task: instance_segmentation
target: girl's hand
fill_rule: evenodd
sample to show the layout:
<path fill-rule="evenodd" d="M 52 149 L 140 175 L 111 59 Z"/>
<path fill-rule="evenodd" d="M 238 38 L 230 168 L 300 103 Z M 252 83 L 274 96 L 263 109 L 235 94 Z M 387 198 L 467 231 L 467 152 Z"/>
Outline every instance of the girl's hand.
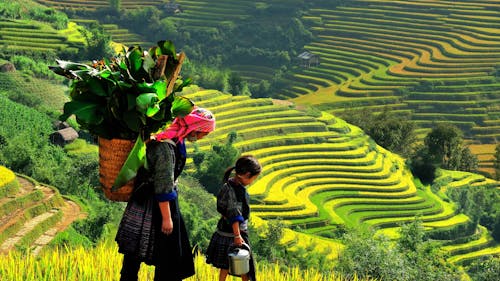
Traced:
<path fill-rule="evenodd" d="M 242 237 L 240 236 L 242 235 L 237 235 L 239 236 L 235 236 L 234 239 L 234 244 L 238 246 L 241 246 L 242 245 L 244 241 Z"/>
<path fill-rule="evenodd" d="M 161 230 L 164 234 L 169 235 L 172 233 L 173 229 L 173 222 L 170 216 L 166 217 L 168 218 L 163 218 L 162 222 L 162 226 Z"/>

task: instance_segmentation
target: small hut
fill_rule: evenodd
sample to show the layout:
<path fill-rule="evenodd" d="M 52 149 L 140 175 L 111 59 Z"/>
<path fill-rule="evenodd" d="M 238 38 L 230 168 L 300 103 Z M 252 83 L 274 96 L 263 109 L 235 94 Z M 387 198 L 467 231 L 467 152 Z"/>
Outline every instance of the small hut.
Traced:
<path fill-rule="evenodd" d="M 15 66 L 13 66 L 15 65 L 9 62 L 6 63 L 1 65 L 0 66 L 0 72 L 15 72 L 16 70 Z"/>
<path fill-rule="evenodd" d="M 164 7 L 167 13 L 172 14 L 177 14 L 182 12 L 180 4 L 176 3 L 175 4 L 175 0 L 174 2 L 169 2 L 164 4 Z"/>
<path fill-rule="evenodd" d="M 67 144 L 72 142 L 79 137 L 78 132 L 74 129 L 72 127 L 68 127 L 68 128 L 61 129 L 57 131 L 50 134 L 50 140 L 52 144 L 60 146 L 63 146 Z"/>
<path fill-rule="evenodd" d="M 306 51 L 298 55 L 299 60 L 302 67 L 307 68 L 308 68 L 320 65 L 319 64 L 319 56 L 315 54 Z"/>

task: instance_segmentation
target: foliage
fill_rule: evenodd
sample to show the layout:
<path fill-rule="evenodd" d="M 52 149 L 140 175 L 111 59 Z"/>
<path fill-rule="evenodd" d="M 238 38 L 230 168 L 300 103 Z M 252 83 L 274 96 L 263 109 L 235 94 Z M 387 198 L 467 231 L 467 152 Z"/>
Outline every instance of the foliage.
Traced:
<path fill-rule="evenodd" d="M 417 177 L 425 184 L 429 184 L 433 182 L 435 178 L 435 174 L 437 167 L 433 162 L 426 146 L 420 145 L 415 148 L 414 152 L 411 156 L 408 162 L 410 168 L 413 175 Z"/>
<path fill-rule="evenodd" d="M 444 254 L 440 252 L 438 244 L 425 240 L 424 229 L 418 219 L 407 225 L 402 226 L 401 231 L 401 236 L 395 245 L 384 236 L 376 236 L 372 233 L 363 231 L 358 231 L 349 233 L 344 237 L 346 247 L 340 256 L 336 269 L 346 276 L 353 276 L 356 272 L 359 277 L 367 277 L 376 278 L 382 280 L 394 280 L 403 281 L 424 280 L 431 281 L 460 280 L 460 273 L 457 268 L 447 263 Z"/>
<path fill-rule="evenodd" d="M 478 261 L 473 262 L 468 268 L 468 272 L 474 281 L 488 281 L 497 280 L 500 275 L 500 257 L 493 257 L 489 256 L 491 257 L 486 257 Z"/>
<path fill-rule="evenodd" d="M 500 190 L 493 188 L 479 186 L 477 187 L 466 186 L 458 189 L 449 189 L 446 194 L 459 205 L 458 209 L 462 212 L 470 217 L 473 221 L 482 225 L 491 231 L 500 228 L 500 222 L 498 218 L 500 215 Z M 497 237 L 496 240 L 500 241 L 500 237 Z"/>
<path fill-rule="evenodd" d="M 31 57 L 19 55 L 15 55 L 10 57 L 10 62 L 14 64 L 17 70 L 21 70 L 24 73 L 29 75 L 33 77 L 44 78 L 56 78 L 56 75 L 48 69 L 49 63 L 41 59 L 35 59 Z"/>
<path fill-rule="evenodd" d="M 416 139 L 414 129 L 415 131 L 415 124 L 406 117 L 402 117 L 390 112 L 389 108 L 387 106 L 381 113 L 375 114 L 367 109 L 359 110 L 347 110 L 340 116 L 348 122 L 361 128 L 381 146 L 393 152 L 406 156 L 410 155 Z"/>
<path fill-rule="evenodd" d="M 447 169 L 456 170 L 463 166 L 469 166 L 465 163 L 462 163 L 463 156 L 467 155 L 466 148 L 463 147 L 462 132 L 456 126 L 449 124 L 438 124 L 425 138 L 424 142 L 428 150 L 428 154 L 431 160 L 443 168 Z"/>
<path fill-rule="evenodd" d="M 78 31 L 81 33 L 85 40 L 85 45 L 82 52 L 78 53 L 80 57 L 98 59 L 102 57 L 107 57 L 112 55 L 113 51 L 110 45 L 111 38 L 104 30 L 101 25 L 95 23 L 91 23 L 88 27 L 78 27 Z"/>
<path fill-rule="evenodd" d="M 424 140 L 424 145 L 417 147 L 410 158 L 410 165 L 412 172 L 424 182 L 428 183 L 432 182 L 436 168 L 440 167 L 446 169 L 472 172 L 476 170 L 478 166 L 478 161 L 477 156 L 473 155 L 468 147 L 463 144 L 462 133 L 459 128 L 451 124 L 440 123 L 428 133 Z"/>
<path fill-rule="evenodd" d="M 375 237 L 373 233 L 361 232 L 350 232 L 344 236 L 345 249 L 339 256 L 338 264 L 335 266 L 335 270 L 348 277 L 352 277 L 356 274 L 359 276 L 367 276 L 382 280 L 397 280 L 401 281 L 405 280 L 406 270 L 409 266 L 404 259 L 401 253 L 392 245 L 388 239 L 382 236 Z"/>
<path fill-rule="evenodd" d="M 494 156 L 493 165 L 495 172 L 495 178 L 498 180 L 500 180 L 500 144 L 497 144 L 496 148 L 495 146 L 495 151 Z"/>
<path fill-rule="evenodd" d="M 0 1 L 0 14 L 2 18 L 11 19 L 29 19 L 38 21 L 51 23 L 52 26 L 57 29 L 62 29 L 67 26 L 68 20 L 69 22 L 67 15 L 61 12 L 58 12 L 56 9 L 36 4 L 31 1 Z"/>
<path fill-rule="evenodd" d="M 202 252 L 205 252 L 220 215 L 216 210 L 216 202 L 213 195 L 205 191 L 197 180 L 188 176 L 182 175 L 180 178 L 179 199 L 183 216 L 190 239 L 190 240 L 194 247 Z"/>
<path fill-rule="evenodd" d="M 212 73 L 229 72 L 230 65 L 241 64 L 266 65 L 278 70 L 284 66 L 289 68 L 293 62 L 292 60 L 313 37 L 312 33 L 307 29 L 301 18 L 302 11 L 310 4 L 306 1 L 300 0 L 284 4 L 278 2 L 264 3 L 258 3 L 253 7 L 249 7 L 245 13 L 252 16 L 231 20 L 222 21 L 212 27 L 201 27 L 185 26 L 175 19 L 175 15 L 171 15 L 168 11 L 151 7 L 146 7 L 124 11 L 120 14 L 108 13 L 104 15 L 102 11 L 96 11 L 94 16 L 86 15 L 93 18 L 102 18 L 103 23 L 115 23 L 135 33 L 144 35 L 147 40 L 153 41 L 156 34 L 163 34 L 184 47 L 182 48 L 197 65 L 187 72 L 190 76 L 203 77 L 196 80 L 199 85 L 205 88 L 216 89 L 238 95 L 248 95 L 250 89 L 259 90 L 261 81 L 248 83 L 248 85 L 228 88 L 226 83 L 219 83 L 224 80 L 216 79 L 220 82 L 213 86 L 213 79 L 208 79 L 207 69 Z M 259 96 L 270 96 L 270 91 L 259 91 Z M 279 83 L 280 77 L 266 82 L 274 84 Z M 271 14 L 273 18 L 272 24 L 268 21 Z"/>
<path fill-rule="evenodd" d="M 250 242 L 252 246 L 252 251 L 255 256 L 256 260 L 278 265 L 282 271 L 292 267 L 300 268 L 300 270 L 314 269 L 325 275 L 332 274 L 331 264 L 327 260 L 325 253 L 318 253 L 313 250 L 315 246 L 312 242 L 307 248 L 295 244 L 293 252 L 288 249 L 289 246 L 281 243 L 284 233 L 285 224 L 279 219 L 268 220 L 264 227 L 257 228 L 251 223 L 249 228 L 250 238 Z"/>
<path fill-rule="evenodd" d="M 97 247 L 89 249 L 82 247 L 57 249 L 43 252 L 38 256 L 30 255 L 24 255 L 18 252 L 12 252 L 8 255 L 0 255 L 0 274 L 5 281 L 36 281 L 40 280 L 61 281 L 68 281 L 85 280 L 100 281 L 119 280 L 120 276 L 119 272 L 122 261 L 122 255 L 118 253 L 117 245 L 108 245 L 101 242 Z M 256 269 L 258 280 L 276 281 L 370 281 L 374 278 L 361 278 L 347 279 L 338 274 L 323 274 L 312 268 L 301 270 L 295 267 L 280 269 L 278 264 L 268 264 L 257 260 Z M 205 280 L 218 280 L 219 270 L 205 263 L 203 255 L 195 254 L 195 276 L 185 279 L 186 281 Z M 153 280 L 154 267 L 143 265 L 138 273 L 139 280 Z"/>
<path fill-rule="evenodd" d="M 168 41 L 159 41 L 157 46 L 151 48 L 146 52 L 139 46 L 133 46 L 115 58 L 101 60 L 90 65 L 65 61 L 58 61 L 58 66 L 50 67 L 55 73 L 71 79 L 70 92 L 71 101 L 65 104 L 63 113 L 59 120 L 64 121 L 74 114 L 81 127 L 94 135 L 110 139 L 114 138 L 135 140 L 139 136 L 145 139 L 162 128 L 176 116 L 189 113 L 193 103 L 170 94 L 181 90 L 185 86 L 189 84 L 189 80 L 183 81 L 176 81 L 184 55 L 178 55 L 172 42 Z"/>
<path fill-rule="evenodd" d="M 216 144 L 212 146 L 212 150 L 208 152 L 201 151 L 196 147 L 193 156 L 193 162 L 196 168 L 195 177 L 199 179 L 200 183 L 205 187 L 207 191 L 215 195 L 217 194 L 222 184 L 225 170 L 230 167 L 233 166 L 239 154 L 239 152 L 233 145 L 236 140 L 237 136 L 236 132 L 231 132 L 228 136 L 225 144 Z"/>

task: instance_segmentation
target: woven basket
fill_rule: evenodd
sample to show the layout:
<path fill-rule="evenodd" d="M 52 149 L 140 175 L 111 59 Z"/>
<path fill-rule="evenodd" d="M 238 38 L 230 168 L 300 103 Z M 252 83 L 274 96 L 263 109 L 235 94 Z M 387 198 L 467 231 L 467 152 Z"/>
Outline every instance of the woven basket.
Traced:
<path fill-rule="evenodd" d="M 114 191 L 111 190 L 117 176 L 134 145 L 133 140 L 115 139 L 111 139 L 111 140 L 99 137 L 98 141 L 99 145 L 99 179 L 104 193 L 107 198 L 113 201 L 120 201 L 124 202 L 128 201 L 133 190 L 134 184 L 134 180 L 130 180 L 128 183 Z"/>

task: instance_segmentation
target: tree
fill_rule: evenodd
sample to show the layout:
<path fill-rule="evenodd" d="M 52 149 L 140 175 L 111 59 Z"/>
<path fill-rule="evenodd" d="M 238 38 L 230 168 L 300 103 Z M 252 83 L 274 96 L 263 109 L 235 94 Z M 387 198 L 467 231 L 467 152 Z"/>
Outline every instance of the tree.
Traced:
<path fill-rule="evenodd" d="M 461 131 L 456 126 L 449 124 L 438 124 L 425 138 L 424 142 L 428 150 L 429 155 L 433 161 L 442 167 L 450 169 L 457 168 L 457 163 L 461 150 L 462 139 L 461 138 Z"/>
<path fill-rule="evenodd" d="M 496 214 L 495 221 L 493 226 L 492 235 L 492 236 L 496 241 L 500 241 L 500 212 Z"/>
<path fill-rule="evenodd" d="M 440 167 L 446 169 L 468 171 L 473 171 L 477 168 L 478 158 L 472 154 L 468 148 L 463 145 L 462 132 L 455 125 L 443 123 L 445 124 L 438 124 L 425 138 L 424 143 L 427 148 L 428 158 Z"/>
<path fill-rule="evenodd" d="M 425 184 L 429 184 L 433 182 L 435 178 L 435 172 L 438 166 L 433 162 L 426 146 L 421 145 L 416 148 L 416 150 L 411 156 L 408 162 L 411 170 L 412 174 L 417 177 Z"/>
<path fill-rule="evenodd" d="M 494 165 L 495 173 L 495 177 L 498 181 L 500 178 L 500 144 L 498 144 L 495 149 L 494 160 Z"/>
<path fill-rule="evenodd" d="M 82 34 L 86 41 L 85 48 L 83 54 L 79 54 L 83 57 L 90 59 L 100 59 L 103 57 L 107 57 L 111 55 L 112 51 L 109 43 L 111 40 L 110 36 L 106 34 L 103 28 L 98 24 L 92 23 L 88 28 L 84 28 L 80 27 L 79 30 Z"/>
<path fill-rule="evenodd" d="M 355 275 L 362 280 L 367 277 L 381 280 L 388 280 L 409 281 L 407 271 L 410 265 L 407 264 L 400 252 L 395 248 L 387 237 L 383 236 L 376 236 L 371 232 L 358 230 L 344 235 L 344 242 L 345 248 L 339 255 L 338 262 L 335 266 L 335 271 L 339 272 L 349 280 L 353 280 Z"/>
<path fill-rule="evenodd" d="M 112 10 L 112 11 L 117 13 L 121 10 L 122 6 L 122 1 L 120 0 L 109 0 L 110 7 Z"/>
<path fill-rule="evenodd" d="M 198 179 L 208 192 L 216 195 L 221 187 L 224 173 L 228 167 L 233 166 L 239 154 L 239 152 L 233 145 L 237 137 L 237 132 L 231 132 L 228 136 L 225 144 L 212 146 L 212 150 L 208 152 L 202 152 L 195 148 L 195 152 L 193 156 L 193 162 L 196 168 L 196 171 L 194 177 Z"/>
<path fill-rule="evenodd" d="M 348 122 L 358 126 L 374 139 L 377 144 L 391 151 L 408 157 L 412 151 L 416 138 L 414 133 L 415 125 L 407 116 L 402 117 L 392 113 L 387 106 L 381 113 L 377 114 L 366 109 L 360 110 L 349 110 L 344 112 L 341 117 L 345 119 Z"/>
<path fill-rule="evenodd" d="M 494 257 L 496 258 L 490 256 L 478 261 L 472 263 L 470 267 L 468 268 L 468 272 L 474 281 L 490 281 L 497 280 L 500 275 L 500 257 Z"/>

